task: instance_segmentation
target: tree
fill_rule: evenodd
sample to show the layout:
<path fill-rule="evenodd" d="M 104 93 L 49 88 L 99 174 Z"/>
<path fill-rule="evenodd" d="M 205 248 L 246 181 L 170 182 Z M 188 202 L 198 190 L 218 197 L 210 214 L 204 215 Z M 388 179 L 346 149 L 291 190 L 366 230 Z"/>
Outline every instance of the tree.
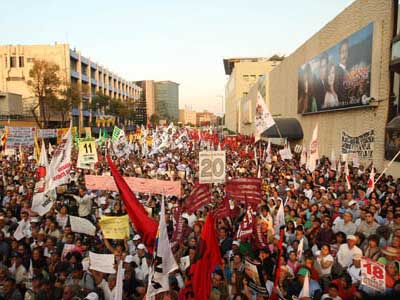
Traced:
<path fill-rule="evenodd" d="M 160 120 L 160 116 L 156 113 L 155 113 L 151 115 L 150 118 L 150 123 L 153 125 L 158 125 Z"/>
<path fill-rule="evenodd" d="M 60 114 L 62 126 L 67 126 L 66 121 L 68 115 L 74 107 L 79 107 L 82 97 L 82 88 L 80 84 L 71 83 L 64 88 L 60 92 L 60 98 L 56 98 L 50 105 L 50 108 L 54 111 Z"/>
<path fill-rule="evenodd" d="M 105 115 L 107 111 L 111 101 L 111 97 L 104 94 L 105 93 L 99 92 L 92 98 L 92 99 L 90 107 L 91 110 L 98 111 L 102 111 Z"/>
<path fill-rule="evenodd" d="M 32 68 L 29 72 L 30 79 L 28 80 L 28 84 L 38 101 L 31 109 L 31 111 L 36 122 L 40 128 L 46 128 L 48 125 L 48 121 L 50 116 L 49 105 L 57 99 L 58 94 L 61 84 L 61 80 L 58 74 L 59 70 L 59 66 L 57 64 L 43 60 L 35 60 Z M 37 111 L 39 108 L 39 114 Z"/>

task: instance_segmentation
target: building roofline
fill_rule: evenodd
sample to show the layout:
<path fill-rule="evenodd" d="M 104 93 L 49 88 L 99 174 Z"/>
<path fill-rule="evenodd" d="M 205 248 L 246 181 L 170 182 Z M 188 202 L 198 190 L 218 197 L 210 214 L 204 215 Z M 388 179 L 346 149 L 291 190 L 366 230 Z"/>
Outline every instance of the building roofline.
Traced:
<path fill-rule="evenodd" d="M 280 56 L 275 54 L 276 55 L 274 55 L 270 57 L 239 57 L 229 58 L 223 59 L 223 62 L 226 76 L 227 75 L 231 75 L 232 72 L 234 67 L 235 63 L 242 62 L 252 62 L 271 61 L 282 61 L 284 58 L 284 56 Z"/>

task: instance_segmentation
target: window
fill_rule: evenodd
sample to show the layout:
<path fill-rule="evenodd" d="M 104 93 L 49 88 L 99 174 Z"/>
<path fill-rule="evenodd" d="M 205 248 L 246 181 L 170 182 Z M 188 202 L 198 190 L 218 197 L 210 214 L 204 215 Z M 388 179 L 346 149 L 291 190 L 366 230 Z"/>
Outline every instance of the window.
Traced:
<path fill-rule="evenodd" d="M 13 68 L 17 67 L 16 56 L 11 56 L 10 59 L 10 67 Z"/>
<path fill-rule="evenodd" d="M 249 79 L 249 75 L 243 75 L 243 79 L 246 81 L 250 80 Z"/>
<path fill-rule="evenodd" d="M 19 56 L 19 67 L 22 68 L 24 67 L 24 57 L 23 56 Z"/>
<path fill-rule="evenodd" d="M 29 63 L 33 63 L 34 62 L 34 58 L 27 58 L 27 62 Z"/>

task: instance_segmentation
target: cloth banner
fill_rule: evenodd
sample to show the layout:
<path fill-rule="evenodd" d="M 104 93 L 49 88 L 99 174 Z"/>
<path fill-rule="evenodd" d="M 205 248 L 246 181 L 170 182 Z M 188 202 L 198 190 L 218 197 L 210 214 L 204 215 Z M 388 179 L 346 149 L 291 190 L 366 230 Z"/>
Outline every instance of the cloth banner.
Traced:
<path fill-rule="evenodd" d="M 257 97 L 256 111 L 255 118 L 255 141 L 257 141 L 261 138 L 261 134 L 266 130 L 271 127 L 275 125 L 275 122 L 262 96 L 258 90 Z"/>
<path fill-rule="evenodd" d="M 211 192 L 208 185 L 204 184 L 201 184 L 196 187 L 193 190 L 185 202 L 185 207 L 186 211 L 190 214 L 192 214 L 198 209 L 206 205 L 211 202 Z"/>
<path fill-rule="evenodd" d="M 181 196 L 181 185 L 180 181 L 168 181 L 153 179 L 148 179 L 132 177 L 124 177 L 124 179 L 127 183 L 132 191 L 142 193 L 159 194 L 169 196 L 177 196 L 179 199 Z M 107 176 L 85 175 L 86 188 L 90 190 L 101 190 L 118 191 L 117 187 L 112 176 Z"/>
<path fill-rule="evenodd" d="M 37 136 L 37 137 L 41 139 L 56 138 L 57 136 L 57 129 L 38 129 Z"/>
<path fill-rule="evenodd" d="M 74 232 L 86 234 L 92 236 L 94 236 L 96 231 L 96 227 L 88 220 L 87 219 L 74 216 L 69 216 L 71 227 L 71 231 Z"/>
<path fill-rule="evenodd" d="M 114 268 L 115 259 L 114 254 L 99 254 L 89 251 L 90 269 L 98 271 L 103 273 L 110 274 L 114 274 L 117 272 Z"/>
<path fill-rule="evenodd" d="M 42 192 L 34 193 L 32 200 L 32 211 L 36 212 L 37 213 L 41 216 L 45 215 L 52 207 L 57 197 L 57 195 L 55 189 L 51 189 L 53 190 L 46 190 Z"/>
<path fill-rule="evenodd" d="M 372 129 L 358 136 L 354 137 L 350 135 L 343 131 L 341 139 L 342 142 L 341 147 L 341 154 L 347 154 L 356 153 L 359 159 L 364 160 L 368 160 L 372 159 L 373 155 L 374 145 L 374 130 Z"/>
<path fill-rule="evenodd" d="M 361 284 L 374 290 L 384 293 L 386 290 L 386 274 L 385 265 L 379 262 L 370 259 L 366 257 L 362 257 L 361 262 Z"/>
<path fill-rule="evenodd" d="M 35 128 L 33 127 L 7 127 L 7 133 L 6 148 L 17 149 L 21 146 L 22 147 L 33 147 L 34 145 Z"/>
<path fill-rule="evenodd" d="M 233 199 L 243 203 L 246 203 L 250 205 L 258 205 L 261 201 L 262 196 L 261 191 L 261 186 L 262 180 L 259 178 L 237 178 L 239 179 L 234 179 L 227 181 L 226 186 L 226 192 L 229 199 Z"/>
<path fill-rule="evenodd" d="M 129 225 L 129 219 L 128 215 L 124 215 L 124 216 L 117 217 L 105 216 L 101 217 L 99 224 L 102 231 L 103 235 L 106 239 L 124 239 L 128 237 L 129 237 L 130 232 Z"/>
<path fill-rule="evenodd" d="M 253 216 L 253 212 L 250 206 L 248 208 L 244 217 L 242 221 L 239 226 L 238 230 L 236 234 L 236 240 L 240 240 L 241 239 L 246 238 L 252 235 L 253 231 L 253 222 L 255 221 Z"/>

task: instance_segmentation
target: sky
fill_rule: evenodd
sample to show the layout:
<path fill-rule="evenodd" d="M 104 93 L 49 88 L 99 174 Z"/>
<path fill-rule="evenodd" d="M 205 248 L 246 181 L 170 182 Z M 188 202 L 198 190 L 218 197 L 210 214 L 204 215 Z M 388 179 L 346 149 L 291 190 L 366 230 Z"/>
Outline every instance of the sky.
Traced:
<path fill-rule="evenodd" d="M 125 79 L 133 81 L 146 79 L 159 80 L 171 80 L 179 83 L 180 108 L 189 107 L 198 111 L 206 109 L 220 115 L 227 77 L 224 72 L 223 58 L 236 57 L 268 57 L 275 54 L 289 55 L 345 8 L 353 2 L 352 0 L 300 0 L 296 1 L 256 0 L 241 1 L 233 0 L 148 0 L 144 1 L 130 0 L 72 0 L 68 1 L 56 0 L 1 0 L 0 44 L 41 44 L 66 43 L 80 51 L 82 55 L 86 56 L 108 68 Z"/>

